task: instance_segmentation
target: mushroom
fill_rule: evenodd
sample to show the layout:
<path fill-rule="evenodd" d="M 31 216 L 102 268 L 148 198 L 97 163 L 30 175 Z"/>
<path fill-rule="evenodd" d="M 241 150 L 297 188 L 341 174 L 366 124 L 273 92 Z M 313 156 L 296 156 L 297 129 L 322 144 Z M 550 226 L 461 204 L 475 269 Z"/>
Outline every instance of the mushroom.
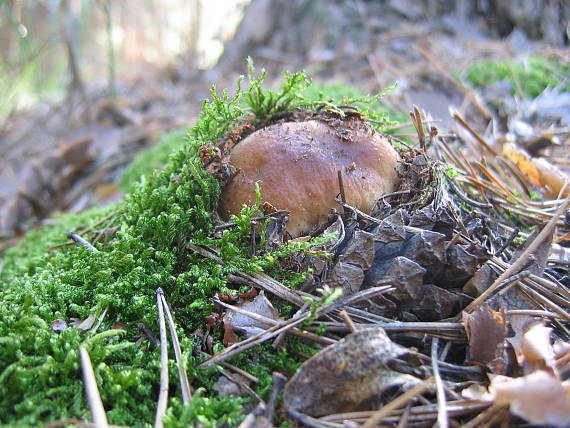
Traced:
<path fill-rule="evenodd" d="M 340 208 L 335 199 L 339 193 L 338 171 L 342 171 L 342 178 L 347 204 L 369 213 L 381 195 L 395 190 L 399 180 L 397 169 L 399 156 L 387 138 L 375 131 L 371 126 L 359 119 L 352 118 L 345 120 L 313 120 L 279 123 L 260 129 L 239 142 L 230 152 L 230 163 L 237 172 L 222 191 L 220 203 L 220 214 L 225 218 L 239 213 L 244 204 L 253 204 L 255 200 L 255 183 L 260 182 L 263 200 L 275 208 L 290 211 L 287 230 L 292 237 L 298 237 L 324 225 L 332 208 Z"/>

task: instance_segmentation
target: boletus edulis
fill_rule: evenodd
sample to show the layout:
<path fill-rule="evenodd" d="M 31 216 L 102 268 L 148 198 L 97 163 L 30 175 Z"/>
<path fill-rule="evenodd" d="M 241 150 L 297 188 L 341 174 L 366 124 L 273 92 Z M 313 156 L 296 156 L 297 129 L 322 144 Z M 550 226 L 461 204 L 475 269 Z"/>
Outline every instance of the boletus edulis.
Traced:
<path fill-rule="evenodd" d="M 341 208 L 335 199 L 339 194 L 339 171 L 341 171 L 346 201 L 350 205 L 369 214 L 380 195 L 396 190 L 399 181 L 397 171 L 399 156 L 388 140 L 360 118 L 330 120 L 314 119 L 302 121 L 277 123 L 258 130 L 240 141 L 230 152 L 230 164 L 236 172 L 223 190 L 220 203 L 220 214 L 227 219 L 232 214 L 238 214 L 244 204 L 255 203 L 255 183 L 259 181 L 264 201 L 278 210 L 290 210 L 287 232 L 293 237 L 304 235 L 326 223 L 331 208 Z"/>

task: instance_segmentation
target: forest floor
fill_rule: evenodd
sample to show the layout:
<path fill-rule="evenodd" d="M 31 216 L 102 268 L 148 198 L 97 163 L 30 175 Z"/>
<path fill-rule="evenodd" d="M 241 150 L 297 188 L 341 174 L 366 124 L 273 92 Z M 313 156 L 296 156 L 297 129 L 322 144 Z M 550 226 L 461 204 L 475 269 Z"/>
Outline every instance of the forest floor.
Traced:
<path fill-rule="evenodd" d="M 508 39 L 491 38 L 483 27 L 457 19 L 435 23 L 420 23 L 402 19 L 379 32 L 380 23 L 360 13 L 365 39 L 344 41 L 331 50 L 318 38 L 311 42 L 311 50 L 297 56 L 258 46 L 249 52 L 259 70 L 262 66 L 268 71 L 267 86 L 278 86 L 284 72 L 303 68 L 316 83 L 350 85 L 363 93 L 377 93 L 398 82 L 381 101 L 399 122 L 388 130 L 398 144 L 414 146 L 404 161 L 410 186 L 404 196 L 411 218 L 397 210 L 383 220 L 357 213 L 361 227 L 325 251 L 338 251 L 337 258 L 381 258 L 382 239 L 390 240 L 400 232 L 406 257 L 432 269 L 412 296 L 396 295 L 406 303 L 398 309 L 384 294 L 388 287 L 372 286 L 332 303 L 304 293 L 323 305 L 312 308 L 318 316 L 346 304 L 352 315 L 327 319 L 328 336 L 318 337 L 318 325 L 302 338 L 331 345 L 306 362 L 295 376 L 288 383 L 284 405 L 291 419 L 312 426 L 339 426 L 347 419 L 370 426 L 390 413 L 393 421 L 409 419 L 425 425 L 437 418 L 470 417 L 467 427 L 509 420 L 502 405 L 509 404 L 516 416 L 537 423 L 551 423 L 562 427 L 570 409 L 568 400 L 548 407 L 534 406 L 536 386 L 547 382 L 551 391 L 564 391 L 570 371 L 568 337 L 570 241 L 568 211 L 570 160 L 570 123 L 568 70 L 569 52 L 531 41 L 516 29 Z M 245 57 L 240 65 L 230 64 L 203 71 L 188 70 L 183 61 L 161 70 L 144 69 L 119 84 L 115 99 L 95 88 L 72 94 L 64 104 L 46 104 L 12 115 L 0 127 L 0 153 L 5 164 L 0 173 L 0 252 L 16 244 L 26 231 L 50 222 L 53 213 L 76 211 L 121 200 L 125 190 L 118 185 L 119 177 L 136 155 L 156 143 L 163 134 L 192 126 L 211 87 L 234 89 L 237 76 L 245 71 Z M 350 382 L 339 386 L 337 378 L 316 377 L 319 367 L 333 367 L 339 357 L 342 365 L 364 356 L 381 365 L 380 376 L 392 377 L 395 385 L 414 385 L 379 412 L 342 415 L 338 405 L 351 392 L 362 398 Z M 240 271 L 233 277 L 267 290 L 273 285 L 291 302 L 303 305 L 302 292 L 289 290 L 261 272 L 250 276 Z M 446 178 L 433 190 L 431 203 L 415 211 L 414 185 L 424 188 L 435 181 L 437 167 L 427 173 L 432 158 L 442 163 Z M 526 387 L 506 376 L 494 384 L 496 405 L 489 407 L 489 397 L 471 385 L 487 382 L 487 373 L 502 375 L 525 374 Z M 391 260 L 390 272 L 407 286 L 417 283 L 411 272 Z M 539 317 L 555 330 L 559 348 L 550 347 L 550 330 L 522 325 Z M 211 363 L 224 361 L 244 343 L 253 347 L 248 338 L 211 357 Z M 382 325 L 388 333 L 412 344 L 406 349 L 394 343 L 385 333 L 364 328 L 367 324 Z M 351 297 L 380 302 L 382 316 L 374 313 L 375 306 L 366 307 L 366 317 Z M 424 247 L 443 246 L 442 260 L 425 262 Z M 435 386 L 440 389 L 427 401 L 405 408 L 406 403 Z M 490 297 L 490 292 L 520 281 L 522 291 Z M 311 318 L 307 310 L 287 320 L 273 320 L 287 330 L 302 317 Z M 344 392 L 329 403 L 319 395 L 329 379 L 331 391 Z M 190 247 L 201 257 L 220 261 L 214 250 Z M 330 227 L 343 230 L 352 220 L 339 217 Z M 463 319 L 451 318 L 450 308 L 462 307 Z M 315 260 L 290 260 L 317 270 Z M 223 296 L 216 296 L 216 305 L 233 309 Z M 451 186 L 457 200 L 449 201 L 447 183 Z M 335 271 L 338 284 L 350 277 Z M 463 365 L 466 345 L 472 364 Z M 318 423 L 306 414 L 326 415 Z M 362 371 L 364 366 L 348 365 L 353 372 Z M 438 339 L 450 344 L 439 350 Z M 515 334 L 507 338 L 507 323 Z M 338 342 L 338 334 L 353 332 Z M 545 391 L 543 404 L 553 397 Z M 375 388 L 377 378 L 365 386 Z M 370 248 L 372 230 L 376 241 Z"/>

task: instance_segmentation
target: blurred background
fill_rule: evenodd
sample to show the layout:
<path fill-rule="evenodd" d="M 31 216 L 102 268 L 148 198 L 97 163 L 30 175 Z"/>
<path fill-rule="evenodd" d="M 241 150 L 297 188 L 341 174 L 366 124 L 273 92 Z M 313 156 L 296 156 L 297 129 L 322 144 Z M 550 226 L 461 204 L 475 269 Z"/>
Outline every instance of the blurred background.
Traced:
<path fill-rule="evenodd" d="M 213 83 L 217 89 L 234 88 L 237 76 L 247 72 L 246 58 L 251 56 L 257 69 L 267 69 L 267 85 L 277 85 L 284 71 L 304 70 L 327 91 L 344 84 L 361 93 L 374 93 L 399 82 L 382 102 L 405 139 L 411 105 L 418 105 L 443 134 L 454 131 L 449 107 L 456 109 L 480 131 L 525 132 L 525 128 L 566 129 L 570 126 L 570 73 L 569 32 L 570 3 L 563 0 L 372 0 L 0 0 L 0 234 L 7 240 L 56 211 L 80 210 L 96 203 L 107 203 L 121 198 L 126 187 L 116 184 L 125 168 L 140 150 L 165 142 L 164 135 L 173 131 L 181 133 L 194 123 Z M 522 111 L 536 110 L 533 121 L 521 119 Z"/>

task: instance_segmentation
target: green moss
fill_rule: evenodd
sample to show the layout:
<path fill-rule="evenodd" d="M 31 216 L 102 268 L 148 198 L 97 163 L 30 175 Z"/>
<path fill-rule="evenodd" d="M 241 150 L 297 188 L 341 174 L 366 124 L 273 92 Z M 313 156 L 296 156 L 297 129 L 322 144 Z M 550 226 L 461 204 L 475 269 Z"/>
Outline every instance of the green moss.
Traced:
<path fill-rule="evenodd" d="M 502 61 L 492 61 L 482 60 L 474 62 L 468 69 L 466 75 L 467 79 L 474 85 L 478 87 L 488 87 L 500 81 L 509 81 L 513 86 L 513 93 L 519 92 L 519 95 L 526 97 L 535 97 L 539 95 L 548 87 L 556 87 L 562 84 L 562 91 L 570 91 L 570 81 L 567 79 L 570 74 L 570 65 L 556 60 L 542 58 L 533 56 L 529 56 L 518 60 Z M 522 92 L 520 94 L 519 87 Z"/>
<path fill-rule="evenodd" d="M 273 254 L 263 253 L 261 246 L 258 257 L 248 257 L 250 217 L 260 214 L 258 206 L 246 207 L 234 220 L 239 227 L 226 231 L 218 240 L 210 236 L 213 226 L 212 214 L 217 206 L 220 190 L 219 183 L 203 169 L 198 154 L 200 145 L 223 137 L 254 112 L 258 121 L 263 122 L 281 110 L 311 106 L 338 109 L 333 103 L 307 100 L 302 94 L 310 82 L 303 73 L 287 75 L 281 91 L 267 91 L 262 88 L 263 78 L 250 76 L 249 88 L 232 95 L 212 89 L 212 99 L 203 103 L 200 119 L 183 140 L 177 134 L 169 136 L 158 151 L 163 161 L 171 148 L 180 147 L 169 158 L 163 168 L 149 173 L 133 184 L 133 179 L 153 165 L 152 159 L 140 160 L 123 183 L 132 188 L 124 201 L 112 207 L 56 218 L 51 226 L 27 234 L 20 246 L 6 252 L 0 282 L 0 424 L 31 426 L 68 417 L 86 420 L 90 418 L 85 400 L 77 350 L 82 343 L 90 353 L 109 422 L 116 425 L 139 426 L 149 425 L 154 420 L 159 378 L 159 351 L 146 344 L 136 345 L 138 323 L 144 323 L 158 332 L 155 290 L 161 286 L 174 315 L 193 386 L 205 388 L 190 406 L 182 406 L 177 398 L 170 399 L 167 426 L 190 425 L 218 426 L 223 423 L 234 425 L 244 416 L 239 413 L 245 399 L 211 396 L 208 392 L 217 378 L 216 368 L 196 369 L 199 359 L 191 354 L 198 342 L 191 332 L 204 327 L 205 318 L 212 310 L 210 299 L 215 292 L 227 292 L 226 275 L 239 269 L 248 272 L 277 269 L 280 258 L 308 249 L 313 243 L 285 245 Z M 290 352 L 296 348 L 292 343 L 289 349 L 275 353 L 270 346 L 239 355 L 236 362 L 250 370 L 262 380 L 257 392 L 264 394 L 270 389 L 271 370 L 293 371 L 300 363 Z M 48 251 L 48 247 L 65 242 L 65 230 L 91 226 L 112 212 L 116 214 L 99 227 L 117 228 L 110 240 L 95 243 L 98 252 L 93 253 L 78 245 Z M 72 318 L 84 319 L 92 314 L 103 319 L 97 330 L 83 333 L 72 327 L 58 334 L 50 328 L 53 321 L 62 318 L 69 323 Z M 188 242 L 197 245 L 211 244 L 220 250 L 223 266 L 197 255 L 187 247 Z M 171 371 L 171 397 L 179 396 L 174 365 Z M 300 275 L 288 277 L 293 285 L 300 280 Z M 112 330 L 114 323 L 123 324 L 124 330 Z"/>
<path fill-rule="evenodd" d="M 351 86 L 339 83 L 333 84 L 312 84 L 303 91 L 302 95 L 307 101 L 318 103 L 329 103 L 332 105 L 353 105 L 358 106 L 358 109 L 367 116 L 375 120 L 376 129 L 382 132 L 390 133 L 391 127 L 399 123 L 408 121 L 407 117 L 404 113 L 396 111 L 383 104 L 380 100 L 388 91 L 395 89 L 396 85 L 390 87 L 375 96 L 366 96 L 362 92 Z"/>
<path fill-rule="evenodd" d="M 161 169 L 165 167 L 171 154 L 178 151 L 182 148 L 186 131 L 178 130 L 166 134 L 159 138 L 155 145 L 139 154 L 122 174 L 118 184 L 121 189 L 126 192 L 130 190 L 132 186 L 140 180 L 142 176 L 146 175 L 157 169 Z"/>

